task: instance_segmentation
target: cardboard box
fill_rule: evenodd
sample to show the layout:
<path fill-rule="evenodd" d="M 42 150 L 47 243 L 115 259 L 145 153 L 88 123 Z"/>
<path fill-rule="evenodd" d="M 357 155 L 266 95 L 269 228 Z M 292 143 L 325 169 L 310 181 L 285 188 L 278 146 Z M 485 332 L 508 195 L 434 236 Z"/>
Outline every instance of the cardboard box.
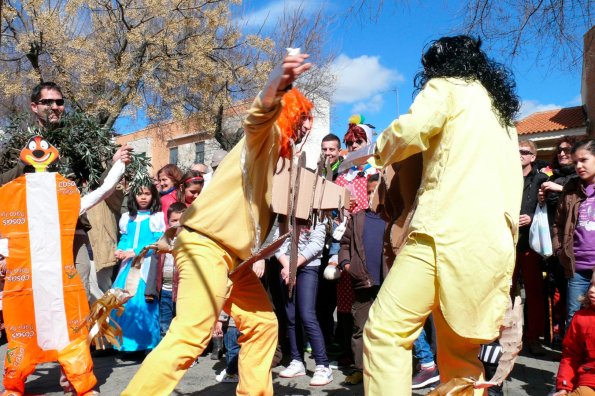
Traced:
<path fill-rule="evenodd" d="M 302 168 L 299 176 L 299 185 L 297 205 L 295 212 L 298 219 L 308 219 L 311 205 L 314 210 L 322 209 L 326 210 L 342 208 L 349 202 L 350 194 L 348 190 L 336 184 L 317 175 L 313 172 L 305 168 Z M 289 209 L 288 210 L 290 187 L 290 169 L 288 160 L 281 158 L 279 161 L 276 172 L 273 177 L 272 196 L 272 206 L 275 213 L 284 215 L 288 215 Z M 297 176 L 297 169 L 295 169 L 293 177 Z M 316 180 L 316 187 L 313 186 Z"/>

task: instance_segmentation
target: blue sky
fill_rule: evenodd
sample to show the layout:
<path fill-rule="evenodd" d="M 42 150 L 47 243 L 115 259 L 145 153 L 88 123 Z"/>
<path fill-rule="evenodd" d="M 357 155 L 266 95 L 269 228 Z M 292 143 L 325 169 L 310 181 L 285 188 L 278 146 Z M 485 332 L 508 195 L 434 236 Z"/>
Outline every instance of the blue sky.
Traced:
<path fill-rule="evenodd" d="M 385 1 L 385 7 L 375 20 L 368 14 L 356 15 L 346 13 L 351 0 L 318 1 L 312 0 L 244 0 L 242 5 L 234 8 L 234 14 L 245 23 L 247 34 L 252 29 L 265 25 L 263 32 L 274 39 L 275 33 L 272 28 L 285 11 L 302 6 L 306 14 L 314 12 L 322 6 L 331 17 L 328 29 L 327 45 L 335 57 L 332 67 L 337 79 L 332 101 L 331 116 L 331 131 L 342 137 L 347 128 L 348 117 L 354 113 L 360 113 L 381 132 L 399 113 L 406 113 L 412 102 L 413 79 L 420 66 L 421 53 L 428 42 L 439 37 L 457 33 L 454 29 L 460 25 L 459 12 L 463 2 L 458 0 L 408 1 Z M 537 111 L 580 104 L 580 68 L 561 71 L 546 61 L 537 63 L 533 53 L 527 53 L 513 61 L 503 58 L 497 48 L 489 48 L 496 43 L 485 43 L 484 47 L 490 56 L 510 67 L 514 72 L 517 84 L 517 91 L 523 102 L 521 116 Z M 121 120 L 116 125 L 116 130 L 122 132 L 135 129 L 131 123 Z M 134 124 L 141 127 L 144 121 L 141 116 Z"/>
<path fill-rule="evenodd" d="M 351 0 L 319 1 L 288 0 L 284 1 L 246 0 L 243 3 L 244 17 L 256 24 L 268 17 L 267 22 L 271 26 L 285 9 L 295 8 L 303 4 L 304 9 L 312 12 L 323 4 L 329 14 L 336 16 L 329 29 L 329 42 L 336 57 L 333 68 L 338 79 L 331 110 L 331 131 L 342 137 L 347 128 L 348 117 L 354 113 L 360 113 L 381 132 L 396 116 L 398 107 L 399 114 L 406 113 L 412 102 L 413 79 L 420 66 L 420 57 L 425 45 L 430 41 L 445 35 L 452 35 L 460 22 L 458 17 L 462 1 L 401 1 L 385 0 L 385 7 L 375 20 L 368 15 L 345 14 Z M 580 104 L 580 69 L 565 71 L 556 70 L 547 62 L 536 63 L 533 54 L 527 54 L 511 63 L 499 55 L 498 48 L 486 48 L 489 55 L 510 67 L 515 75 L 519 95 L 523 101 L 522 116 L 537 111 Z"/>

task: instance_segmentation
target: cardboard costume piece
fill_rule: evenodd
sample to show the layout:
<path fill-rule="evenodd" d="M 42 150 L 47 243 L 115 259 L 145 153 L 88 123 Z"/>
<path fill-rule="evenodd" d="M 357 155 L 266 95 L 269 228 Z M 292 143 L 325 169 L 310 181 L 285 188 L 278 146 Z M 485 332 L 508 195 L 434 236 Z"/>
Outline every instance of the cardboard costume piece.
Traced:
<path fill-rule="evenodd" d="M 297 201 L 294 209 L 296 218 L 304 220 L 309 219 L 312 214 L 312 210 L 330 210 L 345 207 L 345 204 L 349 202 L 350 194 L 348 190 L 326 179 L 307 169 L 303 168 L 299 173 L 299 187 Z M 290 171 L 289 160 L 284 158 L 280 158 L 273 179 L 273 187 L 272 192 L 273 196 L 272 203 L 273 212 L 278 214 L 287 215 L 290 213 L 287 195 L 290 193 L 290 182 L 291 178 Z M 315 180 L 316 186 L 312 188 Z M 295 183 L 294 179 L 291 183 Z"/>
<path fill-rule="evenodd" d="M 316 224 L 316 218 L 320 219 L 322 210 L 339 209 L 345 207 L 345 203 L 349 201 L 349 192 L 344 188 L 321 176 L 321 170 L 324 160 L 319 161 L 317 171 L 313 172 L 305 168 L 306 159 L 304 151 L 295 159 L 279 158 L 273 178 L 272 193 L 272 208 L 274 213 L 287 216 L 288 222 L 279 225 L 284 225 L 283 233 L 290 233 L 288 292 L 292 296 L 297 274 L 299 232 L 294 232 L 297 228 L 297 219 L 310 220 L 312 224 Z"/>
<path fill-rule="evenodd" d="M 0 236 L 8 241 L 7 271 L 3 297 L 3 306 L 8 342 L 5 364 L 4 387 L 16 394 L 22 394 L 27 376 L 32 373 L 38 363 L 58 361 L 64 370 L 67 378 L 79 395 L 91 392 L 97 381 L 93 373 L 93 366 L 87 341 L 88 330 L 84 323 L 89 311 L 85 290 L 75 267 L 73 253 L 73 239 L 79 214 L 105 197 L 115 185 L 123 173 L 124 164 L 120 163 L 108 176 L 112 185 L 106 184 L 86 197 L 82 209 L 80 194 L 75 183 L 57 173 L 44 172 L 47 166 L 58 158 L 58 151 L 40 136 L 34 136 L 20 155 L 23 162 L 34 167 L 38 173 L 28 173 L 0 187 Z"/>

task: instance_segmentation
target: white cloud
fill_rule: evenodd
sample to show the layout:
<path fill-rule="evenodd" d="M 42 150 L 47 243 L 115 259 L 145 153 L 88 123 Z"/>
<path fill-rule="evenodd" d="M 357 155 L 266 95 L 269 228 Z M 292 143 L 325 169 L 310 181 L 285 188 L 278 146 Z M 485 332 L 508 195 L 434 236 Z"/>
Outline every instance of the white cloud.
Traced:
<path fill-rule="evenodd" d="M 582 98 L 580 94 L 576 96 L 567 103 L 568 106 L 580 106 L 582 103 Z"/>
<path fill-rule="evenodd" d="M 351 112 L 353 114 L 371 114 L 378 113 L 382 108 L 384 104 L 383 98 L 381 94 L 376 94 L 369 99 L 365 101 L 358 102 L 352 107 Z"/>
<path fill-rule="evenodd" d="M 355 58 L 351 58 L 343 53 L 336 58 L 331 67 L 333 74 L 337 77 L 335 91 L 333 95 L 333 100 L 337 103 L 354 103 L 363 101 L 386 90 L 390 89 L 392 84 L 404 81 L 404 77 L 398 71 L 387 68 L 380 64 L 380 57 L 364 55 Z"/>
<path fill-rule="evenodd" d="M 272 1 L 262 8 L 249 13 L 240 18 L 241 22 L 247 27 L 256 28 L 263 27 L 270 27 L 277 23 L 279 19 L 281 19 L 285 13 L 291 14 L 295 10 L 301 9 L 305 16 L 315 11 L 314 2 L 305 0 L 287 0 L 285 1 Z"/>
<path fill-rule="evenodd" d="M 565 106 L 554 104 L 543 104 L 536 100 L 523 100 L 521 104 L 521 108 L 517 119 L 522 119 L 534 113 L 549 110 L 560 108 Z"/>

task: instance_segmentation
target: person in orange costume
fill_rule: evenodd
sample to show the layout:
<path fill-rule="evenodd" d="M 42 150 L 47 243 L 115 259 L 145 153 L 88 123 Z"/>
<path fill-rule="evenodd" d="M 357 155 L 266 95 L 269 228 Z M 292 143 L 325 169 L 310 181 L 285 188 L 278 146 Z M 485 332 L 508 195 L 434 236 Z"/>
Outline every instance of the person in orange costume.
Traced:
<path fill-rule="evenodd" d="M 34 136 L 21 153 L 21 160 L 35 168 L 37 172 L 24 175 L 0 188 L 0 235 L 8 240 L 8 252 L 3 300 L 4 317 L 8 340 L 4 377 L 5 396 L 19 396 L 23 394 L 25 381 L 39 363 L 58 360 L 68 380 L 78 395 L 91 395 L 97 382 L 93 372 L 93 366 L 87 341 L 88 329 L 83 323 L 90 310 L 83 285 L 74 265 L 73 248 L 73 236 L 79 215 L 109 195 L 124 172 L 124 163 L 118 160 L 99 189 L 81 199 L 75 183 L 56 173 L 45 173 L 46 167 L 58 158 L 58 151 L 40 136 Z"/>
<path fill-rule="evenodd" d="M 288 91 L 296 78 L 311 67 L 304 62 L 307 55 L 296 55 L 285 57 L 282 65 L 274 71 L 267 85 L 253 103 L 244 122 L 245 137 L 230 151 L 217 169 L 210 184 L 183 214 L 181 223 L 184 228 L 177 237 L 174 250 L 179 277 L 176 314 L 167 333 L 155 350 L 148 355 L 127 388 L 122 392 L 123 396 L 152 395 L 170 395 L 185 372 L 207 345 L 222 309 L 232 316 L 240 332 L 239 381 L 236 391 L 238 395 L 273 395 L 271 365 L 277 343 L 277 321 L 260 280 L 250 269 L 237 272 L 231 280 L 228 276 L 229 272 L 259 249 L 270 230 L 274 219 L 271 209 L 273 172 L 280 156 L 291 156 L 291 140 L 299 141 L 311 128 L 311 103 L 296 89 Z"/>

